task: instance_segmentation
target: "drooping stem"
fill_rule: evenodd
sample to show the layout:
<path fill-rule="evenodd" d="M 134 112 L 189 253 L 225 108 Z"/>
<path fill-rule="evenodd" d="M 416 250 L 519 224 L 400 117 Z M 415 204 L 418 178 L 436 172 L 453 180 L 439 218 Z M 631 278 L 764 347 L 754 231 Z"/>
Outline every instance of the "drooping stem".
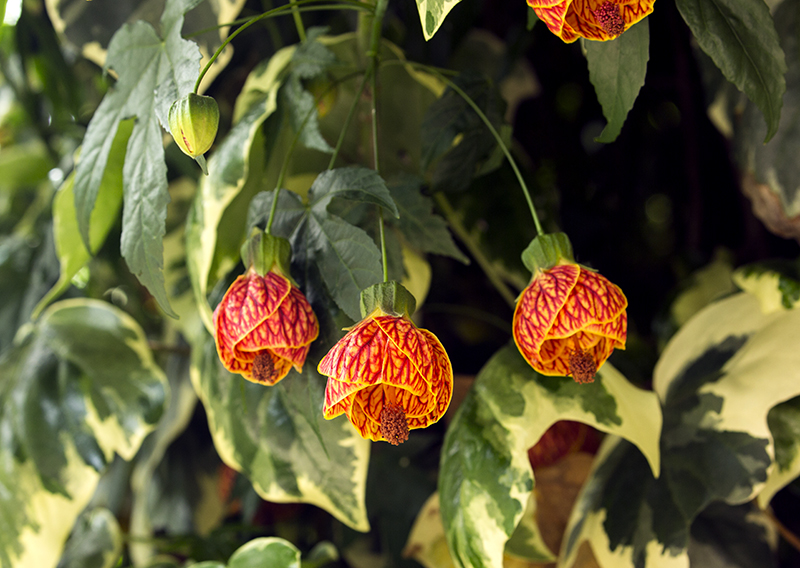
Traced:
<path fill-rule="evenodd" d="M 387 61 L 386 64 L 398 64 L 410 65 L 424 70 L 434 75 L 457 93 L 476 113 L 491 133 L 500 147 L 510 164 L 515 174 L 528 204 L 538 236 L 544 235 L 544 231 L 539 220 L 530 192 L 524 179 L 520 171 L 507 146 L 500 135 L 485 114 L 470 96 L 454 82 L 448 78 L 436 68 L 422 64 L 406 61 L 394 60 L 392 61 Z"/>
<path fill-rule="evenodd" d="M 455 234 L 467 248 L 472 256 L 476 261 L 492 284 L 499 293 L 512 309 L 516 306 L 516 296 L 501 278 L 491 263 L 486 257 L 461 222 L 449 201 L 444 194 L 439 192 L 434 197 L 438 205 L 448 222 L 448 223 Z"/>
<path fill-rule="evenodd" d="M 285 5 L 263 13 L 248 19 L 238 28 L 225 39 L 209 60 L 200 73 L 194 87 L 194 92 L 198 93 L 199 88 L 203 78 L 224 49 L 235 37 L 254 24 L 264 19 L 296 12 L 299 19 L 299 13 L 304 11 L 349 9 L 353 9 L 363 11 L 369 11 L 370 7 L 358 2 L 346 2 L 346 0 L 340 0 L 341 4 L 332 4 L 321 6 L 310 6 L 306 8 L 299 8 L 303 6 L 317 2 L 320 0 L 292 0 L 290 5 Z M 302 34 L 305 35 L 304 29 Z"/>
<path fill-rule="evenodd" d="M 383 282 L 389 282 L 388 272 L 388 268 L 386 246 L 384 227 L 383 208 L 379 206 L 379 224 L 380 240 L 382 260 L 383 270 Z"/>

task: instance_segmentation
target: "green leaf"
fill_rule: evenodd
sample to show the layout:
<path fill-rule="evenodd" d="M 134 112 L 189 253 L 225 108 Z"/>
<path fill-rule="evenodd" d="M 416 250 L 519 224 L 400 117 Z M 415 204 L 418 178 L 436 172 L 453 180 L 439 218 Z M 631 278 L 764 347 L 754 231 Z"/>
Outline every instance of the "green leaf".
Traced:
<path fill-rule="evenodd" d="M 676 4 L 683 18 L 690 28 L 702 50 L 708 54 L 727 79 L 756 104 L 764 116 L 767 126 L 766 142 L 775 135 L 779 125 L 783 96 L 786 89 L 785 75 L 787 68 L 774 23 L 766 3 L 746 0 L 678 0 Z"/>
<path fill-rule="evenodd" d="M 788 70 L 786 74 L 786 92 L 783 99 L 780 123 L 776 134 L 766 145 L 762 142 L 766 134 L 766 127 L 758 109 L 753 103 L 747 104 L 743 112 L 737 107 L 735 139 L 737 148 L 734 154 L 740 159 L 740 167 L 747 173 L 752 173 L 759 184 L 766 184 L 779 200 L 778 213 L 782 207 L 787 223 L 800 214 L 800 165 L 791 149 L 800 143 L 800 43 L 797 32 L 800 21 L 800 4 L 794 0 L 779 3 L 774 13 L 775 24 L 786 59 Z"/>
<path fill-rule="evenodd" d="M 348 167 L 323 171 L 319 174 L 309 190 L 309 199 L 312 210 L 321 217 L 325 215 L 328 206 L 333 199 L 338 198 L 367 203 L 371 203 L 387 209 L 394 217 L 399 217 L 399 213 L 385 182 L 376 171 L 362 167 Z"/>
<path fill-rule="evenodd" d="M 660 459 L 658 445 L 661 417 L 655 395 L 635 388 L 607 362 L 601 369 L 595 383 L 580 385 L 566 377 L 544 377 L 533 371 L 512 343 L 503 348 L 486 364 L 456 415 L 445 437 L 439 481 L 442 515 L 452 556 L 457 566 L 481 568 L 501 568 L 504 547 L 519 523 L 534 484 L 527 451 L 553 423 L 559 420 L 580 421 L 606 432 L 622 435 L 636 443 L 646 457 L 639 458 L 657 473 Z"/>
<path fill-rule="evenodd" d="M 755 566 L 768 567 L 777 567 L 769 526 L 770 522 L 766 515 L 752 503 L 736 506 L 719 503 L 713 503 L 691 524 L 691 540 L 688 551 L 690 566 L 701 566 L 705 568 L 747 568 Z"/>
<path fill-rule="evenodd" d="M 259 568 L 265 566 L 272 568 L 300 568 L 300 552 L 295 546 L 281 538 L 273 537 L 262 537 L 251 541 L 239 548 L 229 559 L 228 568 Z"/>
<path fill-rule="evenodd" d="M 262 499 L 279 502 L 304 502 L 319 506 L 355 530 L 367 531 L 369 527 L 364 502 L 364 494 L 369 453 L 369 442 L 361 438 L 346 419 L 324 420 L 321 411 L 325 379 L 316 372 L 317 361 L 309 357 L 301 374 L 293 372 L 276 386 L 268 388 L 246 381 L 239 376 L 230 374 L 221 366 L 212 337 L 205 335 L 193 349 L 192 381 L 205 406 L 215 447 L 225 463 L 246 475 Z"/>
<path fill-rule="evenodd" d="M 775 465 L 769 472 L 765 486 L 759 494 L 758 499 L 759 506 L 766 509 L 774 495 L 781 489 L 790 483 L 800 475 L 800 398 L 796 397 L 772 408 L 768 415 L 768 425 L 774 440 L 775 450 Z"/>
<path fill-rule="evenodd" d="M 439 28 L 447 15 L 461 0 L 417 0 L 417 5 L 422 26 L 423 33 L 426 40 L 430 40 Z"/>
<path fill-rule="evenodd" d="M 605 117 L 608 123 L 596 141 L 606 143 L 612 142 L 618 137 L 629 111 L 632 107 L 644 82 L 649 58 L 649 28 L 648 19 L 644 19 L 629 29 L 613 41 L 584 41 L 590 76 L 590 80 L 594 86 Z"/>
<path fill-rule="evenodd" d="M 0 27 L 1 25 L 2 27 L 6 9 L 7 0 L 0 0 Z"/>
<path fill-rule="evenodd" d="M 88 127 L 74 179 L 75 206 L 80 233 L 86 247 L 90 248 L 90 230 L 92 213 L 101 190 L 106 191 L 103 182 L 111 151 L 120 121 L 134 117 L 136 121 L 128 141 L 122 174 L 124 193 L 121 251 L 132 272 L 149 291 L 167 314 L 176 317 L 169 305 L 164 284 L 163 269 L 163 240 L 167 208 L 169 201 L 161 124 L 166 128 L 168 108 L 173 101 L 190 92 L 199 73 L 200 56 L 196 43 L 181 38 L 183 14 L 197 4 L 199 0 L 168 0 L 161 18 L 162 39 L 150 24 L 141 21 L 123 27 L 113 36 L 105 66 L 117 72 L 119 79 L 100 104 Z"/>
<path fill-rule="evenodd" d="M 110 150 L 106 169 L 100 185 L 100 191 L 91 215 L 89 234 L 90 238 L 91 254 L 87 251 L 78 231 L 74 194 L 74 171 L 59 189 L 53 202 L 54 241 L 60 264 L 60 275 L 58 281 L 37 305 L 31 317 L 36 318 L 42 310 L 69 287 L 71 280 L 101 247 L 109 231 L 116 221 L 122 202 L 123 195 L 122 172 L 126 146 L 134 124 L 134 120 L 124 120 L 120 124 Z"/>
<path fill-rule="evenodd" d="M 380 252 L 371 237 L 362 229 L 347 222 L 327 210 L 334 198 L 381 206 L 396 217 L 399 213 L 383 179 L 373 170 L 357 167 L 326 170 L 316 178 L 309 191 L 309 202 L 305 205 L 296 194 L 283 190 L 280 195 L 285 204 L 280 206 L 273 230 L 277 236 L 291 239 L 294 258 L 293 263 L 305 274 L 312 267 L 318 269 L 333 300 L 354 321 L 361 320 L 359 298 L 362 290 L 382 280 Z M 260 196 L 248 216 L 250 225 L 265 221 L 272 204 L 273 192 L 268 192 Z"/>
<path fill-rule="evenodd" d="M 58 568 L 113 568 L 122 557 L 122 535 L 118 522 L 111 512 L 103 508 L 97 508 L 90 511 L 84 512 L 79 518 L 67 543 Z"/>
<path fill-rule="evenodd" d="M 389 187 L 393 199 L 397 206 L 400 216 L 398 222 L 390 221 L 398 226 L 403 236 L 410 246 L 422 252 L 426 252 L 448 256 L 466 264 L 470 261 L 459 249 L 455 244 L 448 228 L 447 222 L 441 217 L 433 213 L 433 201 L 422 194 L 422 179 L 408 177 Z"/>
<path fill-rule="evenodd" d="M 3 151 L 0 155 L 0 169 L 3 173 L 0 183 L 0 190 L 11 191 L 27 187 L 34 187 L 47 178 L 47 174 L 54 166 L 53 160 L 48 153 L 46 146 L 41 140 L 4 146 Z M 2 16 L 0 16 L 0 25 L 2 25 Z"/>
<path fill-rule="evenodd" d="M 73 523 L 94 492 L 103 469 L 115 453 L 130 460 L 146 435 L 160 418 L 166 395 L 166 381 L 162 372 L 154 363 L 143 332 L 128 315 L 102 302 L 91 300 L 68 300 L 52 305 L 17 343 L 0 357 L 0 375 L 5 379 L 0 386 L 0 430 L 6 433 L 6 442 L 0 450 L 0 484 L 8 489 L 0 495 L 0 528 L 0 565 L 55 567 Z"/>
<path fill-rule="evenodd" d="M 533 9 L 529 6 L 527 13 L 527 22 L 526 27 L 528 31 L 531 31 L 539 20 L 538 16 Z"/>
<path fill-rule="evenodd" d="M 327 29 L 323 28 L 310 28 L 306 41 L 299 45 L 293 55 L 289 69 L 289 75 L 284 86 L 281 91 L 282 102 L 288 110 L 289 117 L 292 128 L 295 132 L 300 131 L 299 142 L 306 147 L 330 154 L 334 150 L 320 133 L 319 120 L 315 97 L 304 88 L 302 81 L 324 76 L 328 68 L 336 62 L 336 55 L 316 39 Z"/>
<path fill-rule="evenodd" d="M 457 192 L 465 190 L 474 178 L 487 172 L 486 163 L 499 164 L 494 151 L 498 147 L 495 138 L 472 107 L 455 91 L 448 88 L 441 97 L 428 107 L 421 126 L 422 147 L 421 152 L 421 167 L 424 172 L 431 171 L 430 176 L 433 191 Z M 478 106 L 497 130 L 502 130 L 504 104 L 496 89 L 486 77 L 476 73 L 467 73 L 457 77 L 454 81 Z"/>

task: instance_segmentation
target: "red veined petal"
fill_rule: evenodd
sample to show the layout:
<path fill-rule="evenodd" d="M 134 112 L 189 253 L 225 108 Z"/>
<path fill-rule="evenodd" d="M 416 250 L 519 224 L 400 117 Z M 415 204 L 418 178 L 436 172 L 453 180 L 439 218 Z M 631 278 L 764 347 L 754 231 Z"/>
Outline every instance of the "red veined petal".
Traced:
<path fill-rule="evenodd" d="M 627 300 L 620 289 L 603 276 L 582 268 L 577 282 L 570 293 L 566 302 L 558 313 L 552 326 L 547 334 L 547 338 L 562 338 L 567 337 L 588 326 L 594 324 L 610 322 L 617 318 L 627 308 Z"/>
<path fill-rule="evenodd" d="M 388 339 L 375 322 L 373 318 L 366 318 L 356 325 L 341 339 L 334 346 L 325 356 L 318 365 L 318 369 L 321 374 L 343 381 L 365 385 L 376 384 L 380 382 L 383 370 L 383 359 Z"/>
<path fill-rule="evenodd" d="M 513 334 L 515 342 L 523 355 L 529 362 L 536 358 L 541 345 L 549 335 L 552 326 L 577 282 L 581 271 L 577 265 L 559 265 L 536 276 L 526 289 L 522 293 L 517 303 L 513 319 Z"/>

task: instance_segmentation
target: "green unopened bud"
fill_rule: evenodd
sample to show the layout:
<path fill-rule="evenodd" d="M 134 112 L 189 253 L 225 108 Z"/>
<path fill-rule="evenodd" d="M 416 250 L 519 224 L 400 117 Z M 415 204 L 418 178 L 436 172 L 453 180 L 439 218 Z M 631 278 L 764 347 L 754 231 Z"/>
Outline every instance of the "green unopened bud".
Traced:
<path fill-rule="evenodd" d="M 196 159 L 210 149 L 214 141 L 218 129 L 219 119 L 219 111 L 217 103 L 213 98 L 190 93 L 190 94 L 174 102 L 170 108 L 168 116 L 168 120 L 171 133 L 178 147 L 186 154 Z"/>

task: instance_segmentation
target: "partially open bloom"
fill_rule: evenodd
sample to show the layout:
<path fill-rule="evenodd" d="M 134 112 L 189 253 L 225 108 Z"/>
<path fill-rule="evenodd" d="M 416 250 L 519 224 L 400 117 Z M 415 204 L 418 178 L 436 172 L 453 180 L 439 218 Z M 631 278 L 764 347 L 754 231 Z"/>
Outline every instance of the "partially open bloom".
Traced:
<path fill-rule="evenodd" d="M 551 31 L 566 43 L 572 43 L 580 37 L 598 41 L 613 40 L 631 26 L 647 16 L 653 11 L 654 0 L 527 0 L 528 4 Z"/>
<path fill-rule="evenodd" d="M 593 382 L 595 374 L 615 348 L 624 349 L 627 335 L 627 300 L 621 289 L 599 274 L 561 257 L 560 263 L 545 269 L 534 269 L 534 278 L 518 299 L 513 319 L 513 335 L 520 352 L 533 368 L 541 374 L 572 376 L 577 383 Z"/>
<path fill-rule="evenodd" d="M 272 386 L 285 377 L 293 366 L 301 372 L 311 343 L 317 338 L 319 331 L 318 321 L 303 293 L 286 277 L 272 270 L 261 277 L 252 267 L 247 273 L 238 277 L 228 290 L 214 313 L 217 351 L 225 367 L 251 381 Z"/>
<path fill-rule="evenodd" d="M 344 413 L 363 437 L 375 441 L 384 440 L 396 445 L 406 440 L 410 429 L 424 428 L 440 419 L 444 414 L 451 400 L 453 383 L 452 367 L 444 348 L 434 334 L 424 329 L 417 328 L 407 315 L 391 315 L 377 308 L 356 325 L 337 343 L 321 361 L 318 368 L 320 373 L 329 377 L 326 388 L 323 411 L 325 419 L 331 419 Z"/>

